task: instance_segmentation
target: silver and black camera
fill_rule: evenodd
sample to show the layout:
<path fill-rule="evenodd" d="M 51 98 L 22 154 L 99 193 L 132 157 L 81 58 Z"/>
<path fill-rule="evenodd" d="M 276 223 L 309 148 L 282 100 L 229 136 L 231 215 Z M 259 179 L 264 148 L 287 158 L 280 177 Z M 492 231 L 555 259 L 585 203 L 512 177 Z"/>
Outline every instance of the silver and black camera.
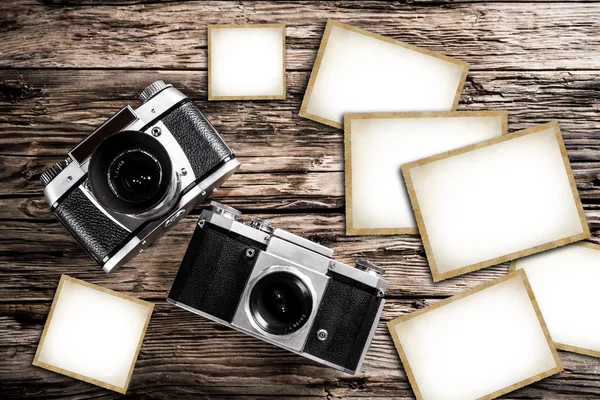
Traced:
<path fill-rule="evenodd" d="M 219 187 L 240 165 L 234 154 L 208 120 L 188 98 L 172 86 L 157 80 L 142 91 L 140 99 L 143 104 L 134 111 L 130 106 L 125 106 L 69 152 L 65 161 L 57 163 L 40 176 L 45 196 L 54 214 L 92 257 L 108 272 L 122 265 L 142 251 Z"/>
<path fill-rule="evenodd" d="M 332 259 L 333 250 L 280 229 L 275 229 L 267 222 L 255 218 L 250 225 L 244 224 L 237 210 L 212 201 L 210 208 L 203 211 L 171 290 L 167 301 L 187 310 L 321 363 L 349 373 L 354 373 L 360 369 L 381 316 L 387 284 L 381 277 L 383 270 L 370 263 L 358 260 L 356 269 Z"/>

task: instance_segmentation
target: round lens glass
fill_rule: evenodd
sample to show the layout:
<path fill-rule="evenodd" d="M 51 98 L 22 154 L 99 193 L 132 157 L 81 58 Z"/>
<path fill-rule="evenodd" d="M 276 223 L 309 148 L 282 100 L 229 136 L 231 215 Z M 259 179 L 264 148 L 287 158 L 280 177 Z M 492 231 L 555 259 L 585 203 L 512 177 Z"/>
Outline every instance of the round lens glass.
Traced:
<path fill-rule="evenodd" d="M 159 189 L 162 177 L 162 169 L 160 164 L 156 157 L 144 150 L 134 149 L 122 153 L 115 157 L 108 169 L 108 177 L 109 185 L 113 193 L 119 198 L 127 202 L 135 203 L 145 201 L 157 193 Z"/>
<path fill-rule="evenodd" d="M 253 317 L 261 328 L 270 333 L 279 335 L 288 334 L 298 330 L 307 322 L 312 310 L 312 297 L 305 283 L 298 276 L 285 272 L 276 272 L 266 276 L 256 283 L 250 295 L 250 306 Z"/>

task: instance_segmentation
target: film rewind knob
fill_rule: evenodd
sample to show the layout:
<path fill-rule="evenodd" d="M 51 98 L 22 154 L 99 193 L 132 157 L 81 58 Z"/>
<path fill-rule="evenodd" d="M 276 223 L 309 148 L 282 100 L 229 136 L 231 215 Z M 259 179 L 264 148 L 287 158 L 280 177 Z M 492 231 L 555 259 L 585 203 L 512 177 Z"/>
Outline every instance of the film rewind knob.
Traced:
<path fill-rule="evenodd" d="M 236 209 L 215 201 L 210 201 L 209 209 L 216 213 L 228 218 L 235 220 L 241 220 L 241 212 Z"/>
<path fill-rule="evenodd" d="M 172 86 L 171 84 L 167 84 L 161 80 L 157 80 L 146 87 L 141 93 L 139 97 L 140 101 L 144 103 L 151 99 L 153 97 L 160 92 L 165 89 Z"/>
<path fill-rule="evenodd" d="M 376 265 L 365 260 L 357 260 L 356 263 L 356 268 L 363 271 L 375 276 L 381 276 L 384 272 L 384 270 Z"/>
<path fill-rule="evenodd" d="M 44 187 L 48 185 L 64 168 L 66 168 L 70 161 L 70 159 L 65 160 L 56 163 L 51 167 L 42 173 L 40 177 L 40 181 Z"/>
<path fill-rule="evenodd" d="M 266 233 L 271 234 L 274 232 L 274 229 L 270 223 L 261 219 L 257 218 L 253 220 L 252 221 L 250 227 L 251 225 L 251 227 Z"/>

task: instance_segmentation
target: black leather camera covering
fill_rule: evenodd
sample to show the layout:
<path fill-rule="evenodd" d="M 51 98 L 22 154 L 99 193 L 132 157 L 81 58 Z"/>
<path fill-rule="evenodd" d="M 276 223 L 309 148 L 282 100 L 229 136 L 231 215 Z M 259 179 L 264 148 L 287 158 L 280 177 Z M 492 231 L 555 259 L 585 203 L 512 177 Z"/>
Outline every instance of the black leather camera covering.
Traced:
<path fill-rule="evenodd" d="M 102 260 L 114 251 L 122 246 L 130 233 L 115 223 L 102 213 L 83 193 L 79 188 L 75 188 L 63 199 L 54 211 L 55 216 L 69 231 L 76 239 L 83 248 L 101 265 L 103 264 Z"/>
<path fill-rule="evenodd" d="M 330 273 L 330 280 L 323 297 L 321 304 L 305 345 L 304 352 L 315 356 L 352 371 L 356 370 L 378 311 L 382 299 L 378 297 L 374 289 L 340 275 Z M 325 341 L 318 340 L 317 332 L 321 329 L 325 329 L 329 333 Z"/>
<path fill-rule="evenodd" d="M 74 188 L 68 195 L 64 197 L 54 211 L 57 218 L 70 232 L 87 252 L 101 265 L 104 258 L 113 254 L 124 245 L 130 233 L 105 216 L 78 188 Z M 192 102 L 187 102 L 175 108 L 163 117 L 162 121 L 176 139 L 189 160 L 195 175 L 198 180 L 214 170 L 228 157 L 234 157 L 233 153 L 210 123 Z"/>
<path fill-rule="evenodd" d="M 203 228 L 197 227 L 195 231 L 169 294 L 169 298 L 231 323 L 242 294 L 259 253 L 259 249 L 229 237 L 225 234 L 217 231 L 208 225 Z M 254 249 L 254 255 L 249 259 L 245 254 L 248 248 Z"/>
<path fill-rule="evenodd" d="M 219 134 L 202 113 L 193 103 L 189 102 L 175 109 L 164 117 L 162 121 L 179 143 L 183 151 L 190 162 L 197 180 L 201 178 L 214 169 L 228 157 L 233 157 L 233 152 L 227 145 Z"/>

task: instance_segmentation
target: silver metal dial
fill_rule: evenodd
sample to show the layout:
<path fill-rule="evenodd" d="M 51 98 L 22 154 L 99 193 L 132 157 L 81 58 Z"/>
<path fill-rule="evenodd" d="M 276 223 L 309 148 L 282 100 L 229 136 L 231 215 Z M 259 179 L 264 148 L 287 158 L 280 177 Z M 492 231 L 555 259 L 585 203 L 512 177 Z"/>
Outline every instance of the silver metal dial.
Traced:
<path fill-rule="evenodd" d="M 68 159 L 54 164 L 54 165 L 42 173 L 40 177 L 40 180 L 44 187 L 48 185 L 70 162 L 72 160 Z"/>
<path fill-rule="evenodd" d="M 236 220 L 241 220 L 241 212 L 236 209 L 215 201 L 210 201 L 210 209 L 215 212 L 228 218 Z"/>
<path fill-rule="evenodd" d="M 171 84 L 167 84 L 161 80 L 157 80 L 146 87 L 141 93 L 139 97 L 141 102 L 145 103 L 161 91 L 167 88 L 172 86 Z"/>
<path fill-rule="evenodd" d="M 384 272 L 384 270 L 376 265 L 365 260 L 357 260 L 356 263 L 356 268 L 371 274 L 375 276 L 381 276 Z"/>
<path fill-rule="evenodd" d="M 271 234 L 274 232 L 274 229 L 270 223 L 261 219 L 257 218 L 251 221 L 251 227 L 259 230 L 266 233 Z"/>

